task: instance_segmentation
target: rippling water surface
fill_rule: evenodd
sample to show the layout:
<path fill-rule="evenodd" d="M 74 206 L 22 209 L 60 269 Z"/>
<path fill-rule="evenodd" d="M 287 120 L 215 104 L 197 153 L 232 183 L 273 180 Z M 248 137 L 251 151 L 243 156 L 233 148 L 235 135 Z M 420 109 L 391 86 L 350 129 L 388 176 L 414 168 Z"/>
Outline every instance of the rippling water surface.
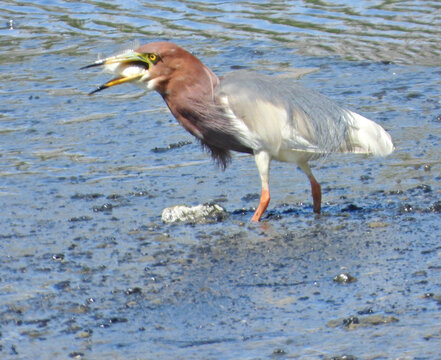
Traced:
<path fill-rule="evenodd" d="M 441 331 L 440 164 L 439 147 L 441 136 L 441 3 L 437 1 L 129 1 L 0 1 L 0 284 L 0 359 L 289 359 L 344 359 L 435 359 L 441 357 Z M 391 133 L 397 150 L 387 158 L 337 156 L 315 163 L 314 171 L 323 188 L 323 216 L 314 217 L 306 178 L 290 164 L 272 163 L 272 201 L 262 225 L 248 224 L 261 187 L 252 157 L 238 156 L 224 173 L 215 167 L 190 135 L 177 125 L 159 96 L 125 85 L 88 97 L 88 92 L 109 79 L 108 74 L 78 69 L 103 56 L 155 40 L 171 40 L 193 52 L 219 75 L 243 67 L 273 74 L 288 73 L 294 68 L 308 69 L 300 82 L 379 122 Z M 191 205 L 214 201 L 228 209 L 230 216 L 220 223 L 204 225 L 163 225 L 159 216 L 164 207 L 184 203 Z M 333 277 L 347 271 L 358 280 L 349 284 L 335 283 Z"/>

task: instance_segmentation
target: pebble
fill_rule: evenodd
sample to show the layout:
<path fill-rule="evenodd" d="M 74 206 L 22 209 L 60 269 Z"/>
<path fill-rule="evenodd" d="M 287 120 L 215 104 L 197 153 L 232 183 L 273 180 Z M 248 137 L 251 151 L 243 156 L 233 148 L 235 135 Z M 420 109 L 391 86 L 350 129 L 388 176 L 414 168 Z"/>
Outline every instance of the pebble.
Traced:
<path fill-rule="evenodd" d="M 357 280 L 357 278 L 353 276 L 348 273 L 342 273 L 334 277 L 333 281 L 339 283 L 349 283 L 356 282 Z"/>
<path fill-rule="evenodd" d="M 182 222 L 194 224 L 197 223 L 204 223 L 217 222 L 221 221 L 228 216 L 227 211 L 218 204 L 200 204 L 200 205 L 189 207 L 185 205 L 178 205 L 166 208 L 162 212 L 161 218 L 164 223 L 171 223 Z"/>
<path fill-rule="evenodd" d="M 366 316 L 361 317 L 353 316 L 343 319 L 331 320 L 327 322 L 327 326 L 331 328 L 336 328 L 342 326 L 346 329 L 351 330 L 356 329 L 362 327 L 367 327 L 387 324 L 396 322 L 400 321 L 396 317 L 392 316 L 376 315 L 372 315 Z"/>

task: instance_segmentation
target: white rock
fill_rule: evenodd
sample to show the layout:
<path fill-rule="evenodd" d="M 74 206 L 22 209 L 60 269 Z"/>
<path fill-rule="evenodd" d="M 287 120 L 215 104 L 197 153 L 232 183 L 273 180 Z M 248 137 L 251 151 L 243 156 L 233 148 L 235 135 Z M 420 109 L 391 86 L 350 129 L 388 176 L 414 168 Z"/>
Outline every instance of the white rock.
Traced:
<path fill-rule="evenodd" d="M 215 222 L 220 221 L 225 218 L 228 214 L 224 208 L 217 204 L 200 204 L 200 205 L 189 207 L 185 205 L 178 205 L 166 208 L 162 212 L 162 221 L 165 223 L 183 222 L 190 223 L 204 223 Z"/>

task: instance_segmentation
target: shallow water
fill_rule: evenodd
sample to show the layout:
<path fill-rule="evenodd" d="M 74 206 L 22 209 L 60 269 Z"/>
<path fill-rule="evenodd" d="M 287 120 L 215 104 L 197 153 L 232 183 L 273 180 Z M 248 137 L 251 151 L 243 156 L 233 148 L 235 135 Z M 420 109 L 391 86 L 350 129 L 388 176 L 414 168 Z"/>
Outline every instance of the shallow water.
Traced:
<path fill-rule="evenodd" d="M 440 3 L 428 1 L 249 2 L 165 1 L 141 2 L 0 1 L 0 138 L 0 358 L 5 359 L 328 359 L 349 356 L 359 359 L 433 359 L 441 357 L 441 317 L 440 172 L 439 145 L 441 134 L 440 78 L 441 32 Z M 393 137 L 397 150 L 387 158 L 335 156 L 316 162 L 313 170 L 323 187 L 323 215 L 314 216 L 306 177 L 290 164 L 273 163 L 271 173 L 272 201 L 262 224 L 248 224 L 258 199 L 260 185 L 253 158 L 238 155 L 224 173 L 214 166 L 193 138 L 177 125 L 158 95 L 125 85 L 88 97 L 87 92 L 109 79 L 108 75 L 78 69 L 101 56 L 111 55 L 134 44 L 157 40 L 172 40 L 189 49 L 220 75 L 240 66 L 269 73 L 286 73 L 292 68 L 316 69 L 300 81 L 383 125 Z M 159 217 L 163 208 L 177 204 L 193 205 L 213 201 L 225 207 L 231 215 L 221 223 L 201 225 L 163 225 Z M 342 285 L 332 279 L 345 271 L 356 277 L 358 281 Z M 372 316 L 384 316 L 384 324 L 355 326 Z"/>

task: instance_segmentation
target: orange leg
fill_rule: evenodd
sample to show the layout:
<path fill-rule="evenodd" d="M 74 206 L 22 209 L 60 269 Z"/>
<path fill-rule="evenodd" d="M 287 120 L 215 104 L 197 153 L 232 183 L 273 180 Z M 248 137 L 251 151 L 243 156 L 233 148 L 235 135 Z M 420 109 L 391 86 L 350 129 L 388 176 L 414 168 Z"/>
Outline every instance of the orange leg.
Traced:
<path fill-rule="evenodd" d="M 314 212 L 319 214 L 321 211 L 321 187 L 313 175 L 311 170 L 307 162 L 305 162 L 298 165 L 301 169 L 307 176 L 310 182 L 311 186 L 311 191 L 313 199 L 313 210 Z"/>
<path fill-rule="evenodd" d="M 314 212 L 319 214 L 321 211 L 321 196 L 322 198 L 321 191 L 321 187 L 312 174 L 311 175 L 307 177 L 309 178 L 311 185 L 311 189 L 313 200 L 313 208 Z"/>
<path fill-rule="evenodd" d="M 251 220 L 253 222 L 259 222 L 270 201 L 269 182 L 269 170 L 271 158 L 269 154 L 265 151 L 261 151 L 254 154 L 257 167 L 260 175 L 262 187 L 262 191 L 260 200 L 259 205 L 253 216 Z"/>
<path fill-rule="evenodd" d="M 269 189 L 264 187 L 263 186 L 260 200 L 259 205 L 254 214 L 251 220 L 253 222 L 259 222 L 268 205 L 270 201 L 270 196 Z"/>

